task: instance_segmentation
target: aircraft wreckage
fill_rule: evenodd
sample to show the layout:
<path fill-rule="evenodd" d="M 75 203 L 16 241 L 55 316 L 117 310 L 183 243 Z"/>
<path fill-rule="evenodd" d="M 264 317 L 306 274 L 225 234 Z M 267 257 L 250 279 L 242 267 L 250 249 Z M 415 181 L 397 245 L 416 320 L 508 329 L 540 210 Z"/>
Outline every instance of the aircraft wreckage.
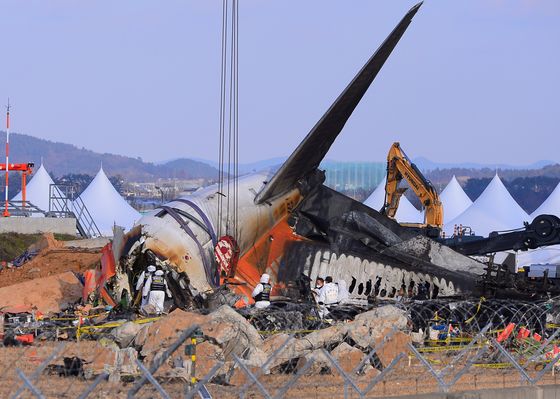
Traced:
<path fill-rule="evenodd" d="M 133 282 L 147 265 L 156 262 L 165 270 L 176 306 L 188 307 L 214 296 L 225 286 L 236 295 L 237 305 L 252 303 L 250 294 L 263 272 L 270 274 L 277 295 L 295 298 L 318 276 L 332 275 L 335 280 L 343 279 L 349 283 L 350 297 L 354 299 L 388 298 L 401 288 L 427 298 L 455 296 L 515 294 L 523 295 L 523 291 L 537 290 L 536 283 L 522 282 L 500 267 L 490 267 L 466 255 L 487 253 L 505 249 L 525 249 L 560 242 L 560 222 L 557 217 L 545 215 L 512 236 L 496 234 L 475 244 L 456 239 L 444 241 L 430 238 L 427 229 L 406 227 L 370 208 L 324 185 L 325 176 L 319 165 L 363 96 L 405 32 L 420 7 L 420 2 L 408 12 L 282 166 L 274 173 L 256 173 L 240 177 L 237 183 L 237 216 L 239 221 L 235 238 L 224 236 L 223 226 L 231 224 L 232 215 L 220 212 L 220 203 L 225 195 L 214 185 L 163 205 L 142 217 L 136 227 L 123 236 L 116 237 L 113 245 L 118 260 L 117 275 L 109 283 L 118 300 L 123 293 L 134 293 Z M 217 245 L 231 263 L 218 265 L 214 254 Z"/>

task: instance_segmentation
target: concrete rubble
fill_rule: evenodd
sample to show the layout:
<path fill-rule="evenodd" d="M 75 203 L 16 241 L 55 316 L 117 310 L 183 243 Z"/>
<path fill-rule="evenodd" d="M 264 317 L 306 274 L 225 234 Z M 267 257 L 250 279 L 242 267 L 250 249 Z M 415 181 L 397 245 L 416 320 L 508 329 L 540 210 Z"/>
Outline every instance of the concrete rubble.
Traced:
<path fill-rule="evenodd" d="M 394 328 L 398 330 L 377 354 L 378 364 L 368 363 L 359 372 L 364 373 L 377 373 L 376 368 L 387 366 L 398 353 L 407 351 L 407 345 L 411 340 L 407 331 L 408 320 L 404 312 L 393 306 L 385 306 L 360 314 L 352 321 L 338 324 L 291 339 L 288 334 L 280 333 L 263 338 L 247 319 L 225 304 L 215 311 L 206 315 L 176 310 L 156 321 L 144 325 L 128 322 L 114 329 L 111 334 L 112 339 L 105 342 L 91 367 L 93 372 L 105 371 L 111 373 L 127 374 L 136 371 L 134 361 L 138 356 L 148 366 L 162 355 L 184 330 L 197 324 L 200 328 L 203 337 L 197 345 L 196 376 L 204 376 L 219 360 L 225 364 L 217 373 L 219 380 L 228 383 L 242 383 L 246 378 L 234 362 L 234 355 L 242 359 L 245 365 L 255 371 L 260 370 L 272 354 L 282 348 L 275 360 L 270 363 L 264 372 L 272 374 L 298 370 L 313 358 L 314 362 L 308 373 L 330 373 L 332 365 L 322 350 L 327 349 L 345 371 L 351 372 L 378 343 Z M 189 339 L 159 369 L 155 376 L 163 378 L 175 378 L 188 379 L 192 365 L 188 356 L 185 356 L 185 346 L 191 344 Z"/>

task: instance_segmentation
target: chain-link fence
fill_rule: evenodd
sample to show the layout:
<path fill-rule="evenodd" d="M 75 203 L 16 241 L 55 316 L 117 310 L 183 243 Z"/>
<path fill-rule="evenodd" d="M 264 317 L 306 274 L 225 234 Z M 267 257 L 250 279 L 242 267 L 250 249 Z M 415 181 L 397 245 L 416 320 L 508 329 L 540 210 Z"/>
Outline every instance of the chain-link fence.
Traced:
<path fill-rule="evenodd" d="M 329 396 L 334 397 L 379 397 L 436 392 L 449 392 L 489 388 L 497 388 L 556 383 L 555 367 L 558 361 L 560 328 L 549 324 L 544 331 L 536 332 L 523 325 L 512 323 L 496 328 L 490 322 L 474 334 L 458 333 L 451 323 L 432 320 L 421 340 L 411 331 L 403 333 L 396 325 L 367 350 L 359 350 L 344 338 L 335 345 L 327 344 L 320 348 L 300 351 L 307 334 L 299 332 L 270 336 L 263 342 L 276 342 L 268 357 L 256 364 L 247 360 L 246 350 L 236 350 L 235 339 L 219 354 L 208 353 L 207 348 L 219 342 L 219 337 L 210 338 L 202 325 L 195 324 L 176 332 L 172 342 L 163 341 L 155 356 L 143 358 L 132 341 L 120 349 L 114 342 L 114 335 L 99 334 L 93 339 L 84 332 L 78 341 L 45 342 L 23 347 L 3 347 L 0 363 L 0 397 L 13 398 L 33 397 L 42 398 L 161 397 L 165 398 L 220 397 L 264 397 L 268 398 Z M 163 332 L 157 329 L 154 337 Z"/>

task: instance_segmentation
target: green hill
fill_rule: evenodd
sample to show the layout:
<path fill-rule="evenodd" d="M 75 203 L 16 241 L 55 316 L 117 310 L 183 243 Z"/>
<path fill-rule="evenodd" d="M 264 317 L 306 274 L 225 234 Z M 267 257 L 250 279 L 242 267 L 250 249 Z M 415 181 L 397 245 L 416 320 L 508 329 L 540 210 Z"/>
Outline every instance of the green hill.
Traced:
<path fill-rule="evenodd" d="M 17 163 L 34 162 L 38 167 L 42 160 L 49 172 L 54 176 L 60 176 L 71 173 L 95 175 L 101 164 L 108 175 L 121 175 L 126 181 L 152 181 L 158 178 L 171 178 L 215 180 L 219 174 L 216 168 L 202 162 L 184 158 L 159 165 L 143 161 L 139 158 L 118 155 L 106 153 L 98 153 L 69 144 L 46 140 L 23 134 L 13 133 L 10 137 L 10 151 L 12 155 L 11 161 Z"/>

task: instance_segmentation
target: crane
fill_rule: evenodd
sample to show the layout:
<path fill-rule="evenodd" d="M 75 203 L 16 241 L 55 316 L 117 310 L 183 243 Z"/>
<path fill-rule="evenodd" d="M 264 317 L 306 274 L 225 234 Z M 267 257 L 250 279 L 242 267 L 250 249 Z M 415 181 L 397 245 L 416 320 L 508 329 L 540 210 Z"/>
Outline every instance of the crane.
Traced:
<path fill-rule="evenodd" d="M 394 219 L 401 197 L 408 188 L 399 188 L 399 184 L 403 178 L 408 182 L 425 209 L 425 213 L 424 224 L 407 224 L 408 226 L 417 227 L 424 227 L 438 230 L 438 236 L 443 224 L 443 207 L 436 190 L 430 181 L 426 179 L 414 163 L 411 162 L 402 149 L 399 142 L 394 142 L 388 153 L 387 160 L 387 173 L 385 201 L 382 213 L 391 218 Z"/>
<path fill-rule="evenodd" d="M 31 175 L 33 171 L 34 166 L 34 162 L 27 162 L 29 163 L 13 164 L 14 163 L 9 164 L 7 168 L 5 163 L 0 164 L 0 171 L 6 171 L 6 168 L 10 171 L 17 171 L 22 172 L 22 180 L 21 184 L 22 196 L 22 206 L 25 210 L 26 204 L 26 194 L 27 176 Z"/>

